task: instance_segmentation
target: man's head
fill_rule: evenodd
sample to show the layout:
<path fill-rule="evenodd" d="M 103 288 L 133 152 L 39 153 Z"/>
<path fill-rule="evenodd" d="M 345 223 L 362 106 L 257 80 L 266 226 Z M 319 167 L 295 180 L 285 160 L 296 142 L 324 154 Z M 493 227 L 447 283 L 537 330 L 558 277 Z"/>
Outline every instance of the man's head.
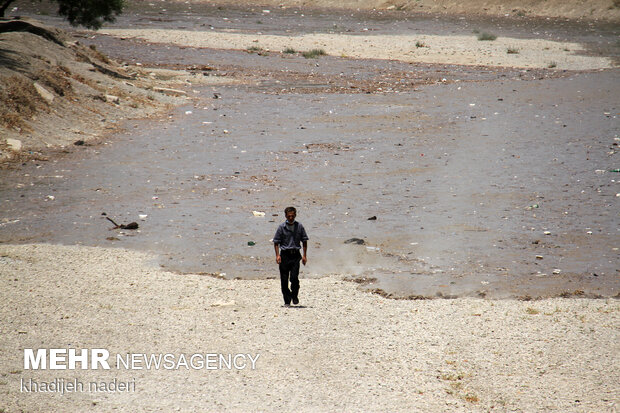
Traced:
<path fill-rule="evenodd" d="M 293 207 L 288 207 L 284 210 L 285 216 L 286 218 L 289 223 L 293 223 L 295 221 L 296 215 L 296 209 Z"/>

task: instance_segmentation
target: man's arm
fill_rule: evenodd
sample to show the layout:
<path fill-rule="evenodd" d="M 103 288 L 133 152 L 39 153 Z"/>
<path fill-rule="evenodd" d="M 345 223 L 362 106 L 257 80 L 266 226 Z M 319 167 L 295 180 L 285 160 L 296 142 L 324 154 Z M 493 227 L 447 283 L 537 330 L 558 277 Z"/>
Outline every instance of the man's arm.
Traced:
<path fill-rule="evenodd" d="M 302 261 L 303 265 L 306 265 L 307 261 L 307 241 L 304 240 L 302 243 L 303 247 L 303 252 Z"/>
<path fill-rule="evenodd" d="M 276 256 L 276 260 L 277 264 L 280 264 L 281 262 L 281 258 L 279 250 L 279 244 L 275 243 L 274 242 L 274 247 Z"/>

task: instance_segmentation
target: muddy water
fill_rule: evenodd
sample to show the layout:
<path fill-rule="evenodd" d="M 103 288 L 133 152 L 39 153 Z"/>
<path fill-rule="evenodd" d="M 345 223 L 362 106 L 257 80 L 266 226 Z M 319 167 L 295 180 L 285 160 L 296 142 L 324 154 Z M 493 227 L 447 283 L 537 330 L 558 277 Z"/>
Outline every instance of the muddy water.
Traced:
<path fill-rule="evenodd" d="M 158 254 L 160 264 L 172 271 L 216 273 L 224 277 L 264 278 L 277 276 L 270 240 L 288 204 L 297 206 L 310 237 L 309 265 L 303 269 L 304 277 L 340 273 L 363 281 L 366 289 L 381 289 L 396 296 L 547 296 L 582 291 L 588 295 L 617 296 L 620 256 L 618 198 L 620 174 L 608 171 L 617 167 L 619 72 L 565 73 L 561 77 L 508 71 L 406 65 L 421 78 L 432 78 L 433 82 L 390 93 L 375 88 L 372 93 L 320 93 L 324 84 L 296 83 L 294 78 L 276 74 L 240 86 L 189 87 L 196 100 L 156 120 L 126 122 L 125 131 L 98 145 L 71 148 L 71 153 L 51 162 L 31 163 L 18 171 L 2 171 L 0 239 L 5 242 L 55 242 L 141 249 Z M 323 73 L 327 77 L 358 77 L 361 72 L 372 83 L 379 73 L 400 73 L 405 71 L 398 63 L 366 63 L 326 57 L 312 61 L 297 57 L 286 60 L 240 52 L 209 52 L 128 42 L 135 50 L 104 37 L 92 40 L 112 56 L 137 55 L 146 65 L 167 58 L 170 64 L 216 64 L 225 53 L 239 72 L 295 72 L 307 83 L 308 74 Z M 119 223 L 139 222 L 139 231 L 111 230 L 106 215 Z M 365 240 L 365 245 L 344 244 L 354 236 Z"/>

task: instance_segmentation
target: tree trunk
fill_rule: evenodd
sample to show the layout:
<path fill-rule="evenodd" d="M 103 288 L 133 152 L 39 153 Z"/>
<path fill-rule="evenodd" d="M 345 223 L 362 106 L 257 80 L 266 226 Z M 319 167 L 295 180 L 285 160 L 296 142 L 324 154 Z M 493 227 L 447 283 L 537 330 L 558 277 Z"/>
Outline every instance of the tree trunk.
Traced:
<path fill-rule="evenodd" d="M 53 29 L 37 26 L 25 21 L 17 20 L 4 21 L 0 21 L 0 33 L 11 32 L 28 32 L 40 36 L 61 46 L 66 47 L 63 39 L 59 36 L 57 30 L 56 33 Z"/>
<path fill-rule="evenodd" d="M 15 1 L 16 0 L 5 0 L 1 2 L 0 3 L 0 17 L 4 17 L 5 15 L 5 13 L 9 5 Z"/>

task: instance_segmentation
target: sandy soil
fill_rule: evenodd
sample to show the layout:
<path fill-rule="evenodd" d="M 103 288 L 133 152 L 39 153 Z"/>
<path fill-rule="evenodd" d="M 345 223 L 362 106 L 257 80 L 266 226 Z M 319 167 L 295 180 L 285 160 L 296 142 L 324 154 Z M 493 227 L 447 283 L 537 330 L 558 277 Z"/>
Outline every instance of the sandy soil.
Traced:
<path fill-rule="evenodd" d="M 5 411 L 82 411 L 89 410 L 178 411 L 212 410 L 225 411 L 486 411 L 490 409 L 534 411 L 613 411 L 618 407 L 620 307 L 617 300 L 555 299 L 527 302 L 508 300 L 496 301 L 475 299 L 410 301 L 389 300 L 356 289 L 354 284 L 336 278 L 302 279 L 301 306 L 282 308 L 277 280 L 229 281 L 198 275 L 177 275 L 154 268 L 152 256 L 124 250 L 40 245 L 0 246 L 0 330 L 0 407 Z M 106 348 L 112 353 L 164 353 L 187 354 L 211 352 L 261 354 L 254 370 L 147 370 L 23 371 L 23 348 Z M 20 379 L 51 380 L 58 378 L 88 380 L 136 380 L 135 393 L 74 393 L 68 394 L 20 393 Z"/>
<path fill-rule="evenodd" d="M 322 49 L 329 55 L 355 58 L 396 60 L 411 62 L 530 68 L 552 68 L 571 70 L 599 69 L 613 67 L 610 58 L 578 55 L 574 53 L 583 49 L 579 44 L 533 39 L 499 38 L 493 41 L 479 41 L 476 35 L 465 36 L 413 35 L 372 35 L 310 34 L 290 36 L 232 33 L 205 31 L 199 32 L 180 30 L 158 29 L 104 29 L 100 33 L 123 37 L 137 37 L 153 42 L 171 43 L 185 46 L 224 49 L 247 49 L 252 47 L 280 52 L 287 48 L 304 51 L 315 49 Z"/>

